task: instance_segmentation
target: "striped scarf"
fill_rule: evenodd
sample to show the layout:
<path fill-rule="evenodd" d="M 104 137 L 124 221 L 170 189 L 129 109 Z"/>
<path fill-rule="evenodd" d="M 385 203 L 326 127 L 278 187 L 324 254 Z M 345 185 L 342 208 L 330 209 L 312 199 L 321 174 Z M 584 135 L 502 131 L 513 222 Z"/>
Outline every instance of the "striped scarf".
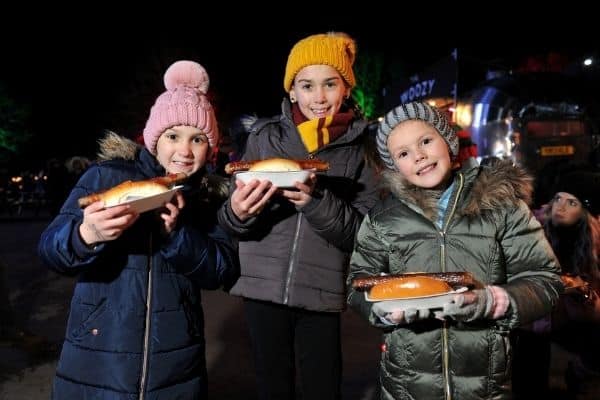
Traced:
<path fill-rule="evenodd" d="M 334 115 L 316 119 L 308 120 L 300 110 L 298 104 L 292 104 L 292 114 L 293 120 L 296 125 L 306 149 L 309 153 L 313 153 L 344 134 L 347 130 L 354 116 L 353 110 L 349 110 L 345 112 L 339 112 Z"/>

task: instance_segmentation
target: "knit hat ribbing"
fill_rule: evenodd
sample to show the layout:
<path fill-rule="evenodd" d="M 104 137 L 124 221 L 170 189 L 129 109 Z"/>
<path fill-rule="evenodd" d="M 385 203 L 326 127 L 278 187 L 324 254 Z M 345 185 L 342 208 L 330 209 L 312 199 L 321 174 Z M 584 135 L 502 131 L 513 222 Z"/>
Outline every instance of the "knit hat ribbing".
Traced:
<path fill-rule="evenodd" d="M 394 128 L 403 121 L 412 120 L 421 120 L 433 126 L 440 134 L 449 146 L 450 152 L 455 158 L 458 154 L 458 137 L 445 116 L 436 108 L 421 102 L 411 102 L 396 107 L 386 114 L 384 118 L 380 123 L 377 132 L 376 139 L 377 147 L 380 157 L 387 167 L 393 170 L 397 169 L 387 147 L 387 142 L 389 135 Z"/>
<path fill-rule="evenodd" d="M 209 78 L 205 68 L 195 62 L 182 60 L 174 63 L 166 70 L 164 77 L 164 83 L 167 90 L 158 97 L 150 112 L 150 116 L 143 132 L 145 145 L 152 154 L 156 154 L 156 144 L 160 136 L 165 130 L 178 125 L 197 127 L 205 133 L 211 147 L 215 148 L 219 141 L 219 133 L 214 111 L 206 95 L 209 85 Z"/>
<path fill-rule="evenodd" d="M 354 40 L 345 33 L 337 32 L 329 32 L 331 33 L 311 35 L 305 38 L 296 43 L 289 54 L 285 72 L 283 85 L 286 92 L 290 91 L 295 77 L 300 70 L 305 67 L 311 65 L 328 65 L 336 69 L 351 88 L 355 86 L 356 82 L 352 67 L 355 60 L 356 52 L 356 45 Z"/>

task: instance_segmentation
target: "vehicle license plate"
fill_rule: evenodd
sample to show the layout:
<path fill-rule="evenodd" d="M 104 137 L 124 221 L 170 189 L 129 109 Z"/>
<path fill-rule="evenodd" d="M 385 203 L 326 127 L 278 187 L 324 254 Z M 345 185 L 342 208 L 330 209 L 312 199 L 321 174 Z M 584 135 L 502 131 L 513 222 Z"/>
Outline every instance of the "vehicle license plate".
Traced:
<path fill-rule="evenodd" d="M 545 146 L 541 147 L 540 152 L 541 156 L 558 156 L 571 155 L 575 153 L 574 146 L 568 145 L 564 145 L 560 146 Z"/>

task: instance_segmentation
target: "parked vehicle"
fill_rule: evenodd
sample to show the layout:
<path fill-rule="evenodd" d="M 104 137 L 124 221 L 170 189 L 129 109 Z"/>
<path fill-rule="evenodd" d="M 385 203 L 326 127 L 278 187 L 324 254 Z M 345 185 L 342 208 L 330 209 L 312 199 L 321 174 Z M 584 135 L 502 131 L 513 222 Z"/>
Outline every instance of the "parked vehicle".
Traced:
<path fill-rule="evenodd" d="M 551 174 L 563 163 L 584 163 L 598 166 L 600 159 L 600 138 L 598 102 L 593 96 L 599 96 L 581 78 L 555 73 L 528 73 L 530 74 L 512 75 L 488 81 L 473 91 L 471 95 L 457 107 L 458 123 L 470 131 L 472 139 L 477 144 L 478 154 L 481 158 L 492 157 L 510 159 L 526 168 L 537 177 Z M 542 195 L 544 188 L 536 188 L 536 194 Z"/>

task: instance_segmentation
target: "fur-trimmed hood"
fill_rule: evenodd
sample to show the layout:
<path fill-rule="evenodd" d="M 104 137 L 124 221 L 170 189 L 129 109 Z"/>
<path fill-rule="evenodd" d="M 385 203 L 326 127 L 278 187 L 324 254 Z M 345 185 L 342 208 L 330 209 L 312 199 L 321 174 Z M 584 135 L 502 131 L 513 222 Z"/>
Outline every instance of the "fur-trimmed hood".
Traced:
<path fill-rule="evenodd" d="M 104 137 L 98 140 L 99 148 L 97 156 L 99 161 L 103 161 L 117 159 L 134 160 L 137 154 L 142 148 L 142 146 L 127 138 L 110 131 L 107 131 Z"/>
<path fill-rule="evenodd" d="M 139 152 L 145 149 L 143 146 L 127 138 L 110 131 L 107 131 L 105 136 L 98 140 L 99 146 L 97 157 L 98 161 L 107 161 L 116 159 L 131 160 L 135 160 Z M 202 174 L 201 180 L 201 184 L 206 190 L 208 197 L 219 199 L 221 201 L 227 199 L 229 192 L 229 179 L 213 174 Z"/>
<path fill-rule="evenodd" d="M 455 183 L 461 174 L 464 178 L 464 194 L 460 197 L 467 200 L 461 202 L 462 206 L 457 210 L 460 214 L 471 217 L 475 217 L 502 208 L 516 206 L 521 199 L 530 206 L 533 192 L 533 177 L 520 167 L 514 166 L 510 161 L 500 161 L 492 165 L 472 167 L 454 172 Z M 433 220 L 437 214 L 437 203 L 441 195 L 440 191 L 423 189 L 410 184 L 405 180 L 399 172 L 386 169 L 383 174 L 382 185 L 400 199 L 419 207 L 427 217 Z"/>

